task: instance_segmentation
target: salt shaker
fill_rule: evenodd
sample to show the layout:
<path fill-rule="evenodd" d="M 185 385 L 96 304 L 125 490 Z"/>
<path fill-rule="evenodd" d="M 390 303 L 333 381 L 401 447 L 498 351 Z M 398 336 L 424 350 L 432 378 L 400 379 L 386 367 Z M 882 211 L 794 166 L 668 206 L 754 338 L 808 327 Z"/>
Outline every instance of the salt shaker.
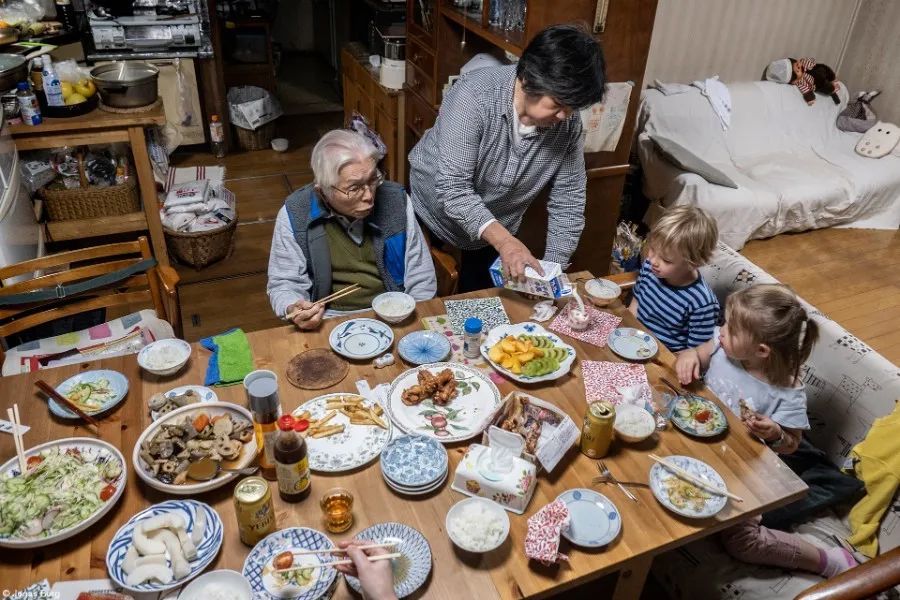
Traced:
<path fill-rule="evenodd" d="M 480 350 L 481 336 L 483 324 L 481 320 L 475 317 L 468 317 L 464 323 L 464 332 L 463 355 L 468 358 L 478 358 L 480 355 Z"/>

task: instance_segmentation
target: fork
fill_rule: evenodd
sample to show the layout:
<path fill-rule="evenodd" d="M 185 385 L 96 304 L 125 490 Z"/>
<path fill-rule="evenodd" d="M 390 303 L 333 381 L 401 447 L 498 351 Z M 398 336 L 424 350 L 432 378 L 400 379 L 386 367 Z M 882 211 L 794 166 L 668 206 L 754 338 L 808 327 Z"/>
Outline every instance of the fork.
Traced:
<path fill-rule="evenodd" d="M 601 475 L 596 477 L 592 478 L 592 483 L 616 483 L 621 484 L 625 486 L 632 487 L 636 487 L 651 488 L 648 484 L 641 482 L 637 482 L 617 480 L 612 480 L 609 478 Z"/>
<path fill-rule="evenodd" d="M 628 489 L 613 476 L 603 461 L 598 461 L 597 465 L 601 475 L 617 485 L 617 486 L 623 493 L 627 497 L 633 501 L 637 502 L 638 500 L 636 496 L 631 493 Z"/>

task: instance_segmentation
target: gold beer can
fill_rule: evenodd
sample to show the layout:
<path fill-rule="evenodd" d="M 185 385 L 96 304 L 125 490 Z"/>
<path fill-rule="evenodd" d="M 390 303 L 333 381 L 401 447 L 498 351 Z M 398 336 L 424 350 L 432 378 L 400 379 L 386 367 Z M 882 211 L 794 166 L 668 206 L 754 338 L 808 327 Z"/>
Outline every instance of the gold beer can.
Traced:
<path fill-rule="evenodd" d="M 275 514 L 271 493 L 268 482 L 261 477 L 251 476 L 240 481 L 234 489 L 234 503 L 241 542 L 252 547 L 276 529 Z"/>
<path fill-rule="evenodd" d="M 580 445 L 582 453 L 591 458 L 602 458 L 607 454 L 613 438 L 613 426 L 615 418 L 615 408 L 611 403 L 604 401 L 596 401 L 589 404 L 584 419 Z"/>

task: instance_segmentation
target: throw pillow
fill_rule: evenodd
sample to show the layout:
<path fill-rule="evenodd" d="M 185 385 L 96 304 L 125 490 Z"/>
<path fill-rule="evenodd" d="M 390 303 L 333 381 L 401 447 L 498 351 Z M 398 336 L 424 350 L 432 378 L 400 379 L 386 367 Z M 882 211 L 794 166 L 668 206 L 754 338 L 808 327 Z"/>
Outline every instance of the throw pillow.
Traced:
<path fill-rule="evenodd" d="M 650 136 L 660 154 L 667 160 L 676 166 L 686 171 L 697 174 L 710 183 L 732 188 L 738 188 L 737 184 L 724 173 L 714 167 L 683 146 L 663 136 Z"/>

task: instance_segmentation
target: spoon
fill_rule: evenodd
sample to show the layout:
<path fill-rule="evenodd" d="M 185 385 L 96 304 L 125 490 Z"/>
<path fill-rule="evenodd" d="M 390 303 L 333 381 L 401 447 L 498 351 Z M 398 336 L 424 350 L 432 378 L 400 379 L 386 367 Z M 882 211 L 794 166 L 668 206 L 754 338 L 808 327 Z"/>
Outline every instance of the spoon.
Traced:
<path fill-rule="evenodd" d="M 232 469 L 222 468 L 220 462 L 215 461 L 208 457 L 204 457 L 190 464 L 187 471 L 187 477 L 196 481 L 209 481 L 216 477 L 220 472 L 229 473 L 236 473 L 242 475 L 249 475 L 254 473 L 258 470 L 259 466 L 252 466 L 239 469 Z"/>

